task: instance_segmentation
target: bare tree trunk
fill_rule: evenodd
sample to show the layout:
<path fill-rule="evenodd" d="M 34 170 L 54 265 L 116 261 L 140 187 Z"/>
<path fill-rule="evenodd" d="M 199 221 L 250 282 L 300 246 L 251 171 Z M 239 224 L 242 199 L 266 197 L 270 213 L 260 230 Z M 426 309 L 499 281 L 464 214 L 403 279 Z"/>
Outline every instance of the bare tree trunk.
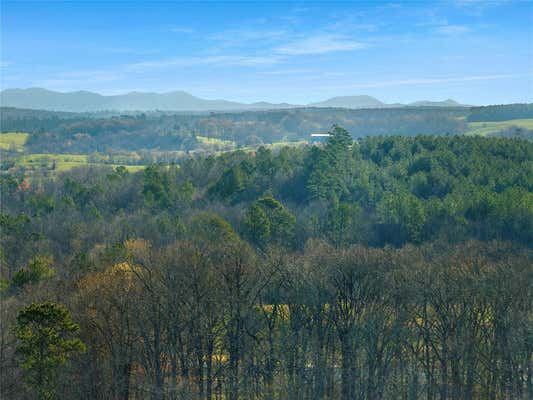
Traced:
<path fill-rule="evenodd" d="M 356 356 L 354 347 L 352 341 L 352 339 L 349 334 L 344 334 L 341 338 L 342 360 L 341 382 L 342 390 L 342 400 L 355 400 L 357 397 L 355 392 L 356 382 Z"/>
<path fill-rule="evenodd" d="M 155 383 L 153 398 L 156 400 L 162 400 L 164 396 L 164 380 L 162 367 L 161 362 L 161 343 L 160 330 L 156 323 L 154 327 L 153 352 L 152 354 L 153 358 L 154 378 L 154 385 Z"/>
<path fill-rule="evenodd" d="M 231 335 L 229 339 L 229 386 L 229 400 L 238 400 L 239 396 L 239 371 L 240 363 L 239 365 L 240 357 L 240 321 L 238 320 L 233 322 L 234 326 L 230 328 L 235 330 Z"/>
<path fill-rule="evenodd" d="M 475 375 L 476 364 L 474 350 L 471 348 L 469 348 L 467 353 L 466 360 L 466 375 L 465 394 L 465 398 L 469 399 L 473 398 L 474 381 Z M 473 344 L 469 345 L 473 347 Z"/>
<path fill-rule="evenodd" d="M 200 400 L 204 399 L 204 363 L 203 359 L 204 357 L 201 340 L 199 336 L 196 340 L 196 347 L 197 369 L 197 375 L 198 395 Z"/>
<path fill-rule="evenodd" d="M 326 373 L 325 368 L 324 341 L 325 333 L 322 326 L 322 319 L 320 319 L 318 323 L 319 325 L 317 329 L 317 338 L 315 351 L 314 372 L 314 398 L 320 400 L 324 398 L 325 382 Z"/>
<path fill-rule="evenodd" d="M 445 336 L 442 341 L 442 350 L 440 362 L 441 370 L 440 400 L 447 400 L 448 396 L 448 367 L 447 363 L 448 353 L 448 345 Z"/>
<path fill-rule="evenodd" d="M 129 400 L 130 392 L 130 385 L 131 369 L 132 365 L 130 360 L 129 362 L 125 363 L 123 367 L 122 376 L 120 387 L 120 399 L 123 400 Z"/>
<path fill-rule="evenodd" d="M 177 386 L 178 366 L 177 357 L 175 354 L 171 354 L 170 357 L 171 376 L 170 379 L 169 388 L 171 395 L 171 399 L 176 399 Z"/>
<path fill-rule="evenodd" d="M 214 345 L 212 336 L 209 334 L 207 339 L 206 354 L 207 359 L 206 362 L 206 400 L 212 400 L 213 378 L 213 357 Z"/>
<path fill-rule="evenodd" d="M 527 361 L 527 380 L 526 384 L 527 388 L 527 398 L 529 399 L 533 399 L 533 352 L 529 351 L 526 353 Z"/>

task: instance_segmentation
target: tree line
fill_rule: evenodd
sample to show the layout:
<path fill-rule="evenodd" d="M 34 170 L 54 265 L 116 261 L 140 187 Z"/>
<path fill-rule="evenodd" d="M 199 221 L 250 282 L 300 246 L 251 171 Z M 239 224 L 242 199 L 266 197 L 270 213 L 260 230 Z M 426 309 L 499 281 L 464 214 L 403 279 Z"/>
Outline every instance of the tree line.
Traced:
<path fill-rule="evenodd" d="M 516 103 L 518 104 L 499 105 L 495 105 L 479 107 L 473 107 L 467 119 L 472 122 L 487 121 L 502 121 L 516 119 L 526 119 L 533 118 L 533 103 Z"/>
<path fill-rule="evenodd" d="M 195 136 L 205 136 L 233 142 L 238 146 L 252 146 L 287 141 L 309 140 L 309 134 L 327 132 L 333 123 L 340 123 L 356 137 L 385 135 L 460 134 L 466 130 L 467 125 L 464 119 L 468 114 L 468 108 L 410 108 L 355 110 L 343 109 L 315 109 L 311 108 L 268 111 L 187 114 L 179 113 L 146 113 L 131 115 L 109 115 L 74 113 L 59 113 L 1 108 L 2 132 L 27 132 L 31 134 L 26 146 L 29 151 L 35 153 L 68 153 L 75 154 L 101 152 L 106 153 L 147 150 L 185 151 L 206 148 Z"/>

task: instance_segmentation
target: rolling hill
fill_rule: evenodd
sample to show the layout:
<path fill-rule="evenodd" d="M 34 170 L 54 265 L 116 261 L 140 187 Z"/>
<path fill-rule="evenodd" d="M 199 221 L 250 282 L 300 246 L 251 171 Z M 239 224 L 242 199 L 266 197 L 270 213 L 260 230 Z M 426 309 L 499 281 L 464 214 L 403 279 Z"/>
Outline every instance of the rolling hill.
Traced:
<path fill-rule="evenodd" d="M 243 103 L 219 99 L 206 99 L 200 98 L 183 91 L 175 91 L 163 93 L 143 92 L 132 92 L 124 94 L 107 96 L 88 91 L 58 92 L 40 88 L 30 88 L 26 89 L 7 89 L 0 92 L 0 104 L 4 107 L 14 107 L 27 109 L 73 112 L 120 111 L 152 111 L 156 110 L 167 111 L 201 112 L 214 111 L 234 111 L 282 109 L 303 107 L 360 109 L 387 108 L 401 107 L 406 105 L 398 104 L 387 104 L 373 97 L 365 95 L 333 97 L 324 101 L 301 105 L 282 103 L 276 104 L 267 102 Z M 440 102 L 422 101 L 409 104 L 408 106 L 453 107 L 462 106 L 451 99 Z"/>

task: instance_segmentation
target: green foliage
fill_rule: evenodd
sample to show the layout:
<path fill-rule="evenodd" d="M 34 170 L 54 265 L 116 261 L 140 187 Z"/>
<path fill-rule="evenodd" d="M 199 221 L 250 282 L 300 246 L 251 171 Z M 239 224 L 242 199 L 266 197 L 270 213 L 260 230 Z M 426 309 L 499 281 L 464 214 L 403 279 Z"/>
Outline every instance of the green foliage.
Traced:
<path fill-rule="evenodd" d="M 170 206 L 171 202 L 169 191 L 170 183 L 168 175 L 163 172 L 157 166 L 153 165 L 146 168 L 143 173 L 143 190 L 142 192 L 147 202 L 163 208 Z"/>
<path fill-rule="evenodd" d="M 9 214 L 5 213 L 0 213 L 0 227 L 5 235 L 12 234 L 22 234 L 27 226 L 29 225 L 30 221 L 30 217 L 23 213 L 13 216 Z"/>
<path fill-rule="evenodd" d="M 327 141 L 326 146 L 327 151 L 333 154 L 346 152 L 353 143 L 353 140 L 349 132 L 345 129 L 337 125 L 334 125 L 329 137 Z"/>
<path fill-rule="evenodd" d="M 14 287 L 21 287 L 27 284 L 33 284 L 45 279 L 48 279 L 55 275 L 55 271 L 50 265 L 52 261 L 50 257 L 37 256 L 30 261 L 27 266 L 20 269 L 14 274 L 12 279 L 12 283 Z"/>
<path fill-rule="evenodd" d="M 33 303 L 21 310 L 17 316 L 16 335 L 18 342 L 16 351 L 21 360 L 21 365 L 24 375 L 24 380 L 27 386 L 39 400 L 51 400 L 55 398 L 56 382 L 59 368 L 65 365 L 74 354 L 85 351 L 85 344 L 77 337 L 81 328 L 71 320 L 70 314 L 64 306 L 49 302 L 39 303 Z"/>
<path fill-rule="evenodd" d="M 307 239 L 314 237 L 326 238 L 333 243 L 358 243 L 378 246 L 388 244 L 417 243 L 435 240 L 504 239 L 522 243 L 530 243 L 529 193 L 533 192 L 533 144 L 526 140 L 452 136 L 376 137 L 353 141 L 344 129 L 334 126 L 331 138 L 322 145 L 276 149 L 260 148 L 255 151 L 238 151 L 205 157 L 191 157 L 178 166 L 152 165 L 139 174 L 99 169 L 72 171 L 51 179 L 32 180 L 32 184 L 10 173 L 0 180 L 3 210 L 0 215 L 1 241 L 7 268 L 23 265 L 35 254 L 34 248 L 37 243 L 55 256 L 81 251 L 87 252 L 97 243 L 109 244 L 133 237 L 149 238 L 158 243 L 166 243 L 188 235 L 192 216 L 204 211 L 218 215 L 261 248 L 279 242 L 301 248 Z M 274 198 L 293 214 L 298 222 L 290 233 L 280 233 L 268 204 L 253 203 L 265 196 Z M 400 196 L 396 203 L 390 199 Z"/>
<path fill-rule="evenodd" d="M 72 203 L 75 207 L 80 208 L 85 208 L 91 205 L 94 199 L 98 194 L 101 190 L 101 188 L 94 186 L 88 186 L 77 180 L 67 177 L 65 180 L 63 188 L 64 193 L 64 197 L 67 202 Z"/>
<path fill-rule="evenodd" d="M 294 239 L 294 233 L 296 220 L 293 214 L 289 211 L 278 201 L 272 197 L 263 197 L 254 202 L 248 211 L 245 221 L 245 225 L 249 236 L 253 242 L 264 248 L 268 243 L 274 243 L 282 245 L 291 245 Z"/>
<path fill-rule="evenodd" d="M 325 225 L 324 230 L 327 237 L 337 246 L 347 245 L 355 242 L 362 237 L 362 208 L 356 204 L 344 203 L 340 203 L 333 206 L 328 212 L 325 219 Z"/>
<path fill-rule="evenodd" d="M 423 241 L 423 230 L 426 219 L 426 213 L 422 202 L 415 196 L 409 193 L 401 192 L 399 193 L 391 193 L 386 195 L 377 206 L 377 212 L 383 231 L 386 240 L 399 245 L 409 241 L 416 243 Z"/>
<path fill-rule="evenodd" d="M 515 119 L 520 119 L 533 118 L 533 104 L 519 104 L 497 105 L 478 107 L 473 107 L 467 119 L 471 122 L 480 121 L 503 121 Z"/>
<path fill-rule="evenodd" d="M 191 232 L 194 236 L 195 240 L 198 240 L 207 244 L 214 243 L 223 245 L 229 243 L 235 242 L 239 240 L 238 235 L 227 221 L 215 214 L 205 212 L 207 213 L 201 213 L 195 216 L 191 222 Z"/>
<path fill-rule="evenodd" d="M 36 194 L 30 198 L 30 205 L 32 209 L 36 210 L 36 214 L 47 214 L 53 211 L 55 204 L 55 200 L 52 196 L 43 194 Z"/>
<path fill-rule="evenodd" d="M 475 191 L 466 202 L 466 206 L 465 217 L 475 223 L 484 238 L 490 238 L 495 236 L 494 231 L 499 232 L 497 237 L 512 240 L 515 238 L 522 238 L 526 242 L 533 242 L 533 194 L 521 188 L 513 187 L 507 189 L 502 193 L 495 193 L 488 191 Z"/>
<path fill-rule="evenodd" d="M 349 195 L 351 179 L 353 173 L 354 163 L 351 154 L 351 148 L 353 141 L 349 133 L 344 129 L 338 126 L 334 126 L 324 148 L 317 155 L 309 177 L 307 185 L 311 198 L 315 199 L 337 201 Z"/>
<path fill-rule="evenodd" d="M 5 278 L 1 273 L 0 276 L 0 294 L 7 291 L 9 287 L 9 280 Z"/>
<path fill-rule="evenodd" d="M 188 203 L 191 199 L 194 193 L 194 188 L 190 180 L 180 184 L 173 180 L 176 173 L 176 167 L 174 166 L 167 168 L 155 165 L 152 165 L 145 168 L 143 172 L 143 184 L 142 193 L 148 205 L 152 207 L 161 209 L 176 208 Z"/>
<path fill-rule="evenodd" d="M 255 203 L 250 207 L 246 216 L 245 223 L 248 234 L 251 240 L 255 243 L 263 245 L 269 241 L 271 234 L 271 230 L 270 221 L 266 213 L 262 207 L 259 204 Z"/>
<path fill-rule="evenodd" d="M 246 174 L 240 164 L 232 167 L 223 173 L 220 179 L 209 189 L 209 193 L 214 196 L 218 196 L 222 198 L 228 198 L 244 190 L 246 183 Z"/>

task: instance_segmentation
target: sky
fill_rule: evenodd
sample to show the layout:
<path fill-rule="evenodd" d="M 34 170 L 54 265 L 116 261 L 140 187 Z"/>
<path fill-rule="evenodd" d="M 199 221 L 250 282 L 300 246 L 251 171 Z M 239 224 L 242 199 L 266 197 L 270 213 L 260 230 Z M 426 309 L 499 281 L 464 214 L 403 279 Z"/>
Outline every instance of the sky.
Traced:
<path fill-rule="evenodd" d="M 109 95 L 135 91 L 163 92 L 182 90 L 203 98 L 219 98 L 245 102 L 264 101 L 303 104 L 337 96 L 367 94 L 389 103 L 452 98 L 462 103 L 478 105 L 533 101 L 533 1 L 485 1 L 463 0 L 437 1 L 369 2 L 219 2 L 149 2 L 11 1 L 1 0 L 1 32 L 0 85 L 2 89 L 40 87 L 60 91 L 87 90 Z"/>

